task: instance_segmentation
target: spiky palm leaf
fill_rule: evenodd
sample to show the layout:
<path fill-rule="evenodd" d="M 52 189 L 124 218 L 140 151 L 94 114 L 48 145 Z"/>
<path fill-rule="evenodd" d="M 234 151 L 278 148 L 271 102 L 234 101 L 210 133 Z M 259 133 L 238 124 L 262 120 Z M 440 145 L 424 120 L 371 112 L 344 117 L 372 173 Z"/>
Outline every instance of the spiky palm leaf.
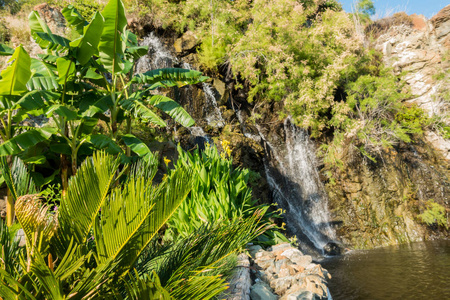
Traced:
<path fill-rule="evenodd" d="M 47 254 L 48 246 L 49 248 L 50 241 L 57 229 L 56 216 L 52 215 L 48 213 L 48 206 L 42 205 L 37 195 L 26 195 L 18 198 L 15 205 L 16 214 L 17 218 L 23 229 L 25 234 L 27 246 L 28 265 L 31 266 L 31 256 L 35 253 L 42 253 L 43 255 Z"/>
<path fill-rule="evenodd" d="M 147 253 L 147 256 L 142 258 L 137 268 L 142 275 L 152 270 L 156 271 L 160 278 L 163 286 L 177 299 L 210 299 L 219 294 L 226 289 L 226 284 L 217 269 L 232 254 L 241 249 L 249 242 L 272 226 L 260 223 L 262 212 L 258 210 L 253 216 L 247 219 L 242 219 L 229 226 L 222 226 L 221 224 L 207 225 L 203 227 L 186 239 L 180 240 L 177 244 L 153 253 Z"/>
<path fill-rule="evenodd" d="M 107 198 L 110 188 L 116 178 L 116 172 L 119 166 L 119 161 L 102 152 L 96 152 L 93 157 L 86 159 L 78 170 L 75 176 L 70 178 L 66 196 L 62 199 L 59 210 L 59 218 L 60 229 L 56 239 L 56 243 L 58 248 L 59 254 L 64 253 L 72 236 L 78 244 L 83 244 L 86 240 L 100 209 Z"/>
<path fill-rule="evenodd" d="M 157 186 L 152 186 L 147 178 L 131 178 L 124 185 L 124 189 L 116 188 L 102 207 L 101 217 L 97 218 L 95 230 L 95 239 L 99 260 L 103 261 L 108 258 L 120 258 L 122 270 L 127 271 L 134 263 L 144 249 L 155 235 L 167 221 L 184 200 L 191 189 L 191 172 L 184 170 L 176 170 L 161 183 Z"/>
<path fill-rule="evenodd" d="M 33 194 L 37 192 L 37 189 L 33 180 L 26 166 L 20 158 L 15 157 L 11 166 L 10 167 L 5 156 L 0 156 L 0 171 L 2 175 L 14 201 L 15 201 L 21 196 L 29 194 Z"/>

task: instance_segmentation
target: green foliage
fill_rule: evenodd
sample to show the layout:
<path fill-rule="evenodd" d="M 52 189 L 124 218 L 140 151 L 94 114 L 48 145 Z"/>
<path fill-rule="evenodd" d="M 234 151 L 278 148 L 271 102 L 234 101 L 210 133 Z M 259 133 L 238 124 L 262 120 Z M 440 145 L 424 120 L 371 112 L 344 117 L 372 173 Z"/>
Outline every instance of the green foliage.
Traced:
<path fill-rule="evenodd" d="M 33 195 L 20 197 L 16 204 L 17 218 L 25 233 L 26 241 L 26 254 L 19 261 L 14 255 L 21 257 L 16 243 L 11 244 L 9 230 L 0 226 L 0 238 L 4 247 L 2 253 L 3 263 L 0 269 L 0 296 L 6 299 L 47 299 L 50 294 L 53 299 L 68 299 L 71 294 L 81 298 L 94 297 L 101 299 L 140 299 L 145 295 L 159 295 L 165 299 L 211 299 L 227 288 L 224 280 L 216 270 L 231 255 L 268 228 L 266 223 L 261 223 L 261 211 L 257 212 L 248 218 L 239 220 L 226 226 L 213 225 L 204 227 L 186 239 L 161 247 L 158 242 L 158 232 L 185 199 L 192 187 L 193 171 L 184 168 L 175 169 L 158 184 L 151 183 L 158 167 L 143 161 L 130 167 L 127 177 L 122 177 L 124 170 L 120 171 L 118 159 L 103 153 L 98 153 L 84 161 L 75 176 L 70 179 L 66 195 L 61 198 L 61 204 L 57 213 L 52 213 Z M 136 266 L 135 273 L 128 272 Z"/>
<path fill-rule="evenodd" d="M 426 204 L 426 208 L 423 213 L 418 216 L 424 223 L 430 226 L 435 225 L 442 226 L 446 228 L 447 230 L 449 227 L 445 207 L 437 203 L 433 200 L 429 200 Z"/>
<path fill-rule="evenodd" d="M 192 153 L 185 152 L 178 146 L 178 158 L 175 169 L 181 169 L 192 170 L 194 175 L 193 187 L 185 202 L 181 204 L 180 208 L 169 221 L 169 232 L 165 238 L 186 237 L 194 233 L 207 224 L 221 224 L 221 226 L 229 226 L 239 220 L 248 218 L 260 210 L 264 216 L 265 223 L 271 217 L 278 217 L 278 214 L 268 213 L 269 205 L 256 205 L 257 201 L 252 198 L 252 189 L 248 186 L 251 173 L 248 169 L 233 168 L 229 154 L 230 150 L 228 144 L 224 142 L 224 152 L 220 154 L 215 146 L 207 146 L 205 150 L 201 152 L 197 149 Z M 274 240 L 266 236 L 264 243 L 273 244 Z"/>
<path fill-rule="evenodd" d="M 126 30 L 127 23 L 124 6 L 121 0 L 111 0 L 101 13 L 96 12 L 88 22 L 73 5 L 63 9 L 62 13 L 78 35 L 72 40 L 53 33 L 36 11 L 29 14 L 29 22 L 32 36 L 36 42 L 47 54 L 31 59 L 21 45 L 15 50 L 10 60 L 11 64 L 2 73 L 0 84 L 0 92 L 3 109 L 0 114 L 6 116 L 3 132 L 0 132 L 5 143 L 0 146 L 0 155 L 25 155 L 30 148 L 36 149 L 39 143 L 49 140 L 51 150 L 61 155 L 61 172 L 63 189 L 67 188 L 68 169 L 71 164 L 72 174 L 76 173 L 79 158 L 83 159 L 97 149 L 105 149 L 113 154 L 120 154 L 123 160 L 133 152 L 145 159 L 155 161 L 153 155 L 144 143 L 131 134 L 131 119 L 152 123 L 156 126 L 166 126 L 165 121 L 153 111 L 156 107 L 184 126 L 192 126 L 194 122 L 191 116 L 176 102 L 170 98 L 152 95 L 151 91 L 160 87 L 178 87 L 207 80 L 199 71 L 175 69 L 152 70 L 144 74 L 134 74 L 134 65 L 137 59 L 147 53 L 149 48 L 138 46 L 137 36 Z M 24 120 L 30 115 L 51 117 L 55 122 L 54 128 L 50 130 L 46 128 L 30 130 L 22 133 L 21 128 L 12 123 L 12 112 L 18 109 L 17 123 Z M 97 133 L 95 128 L 100 118 L 107 122 L 109 131 L 107 135 Z M 124 124 L 127 128 L 124 135 L 120 136 L 119 128 Z M 6 47 L 2 47 L 3 51 L 2 55 L 12 55 Z M 121 145 L 128 147 L 126 151 L 122 151 Z M 70 156 L 70 162 L 66 162 L 66 156 Z"/>

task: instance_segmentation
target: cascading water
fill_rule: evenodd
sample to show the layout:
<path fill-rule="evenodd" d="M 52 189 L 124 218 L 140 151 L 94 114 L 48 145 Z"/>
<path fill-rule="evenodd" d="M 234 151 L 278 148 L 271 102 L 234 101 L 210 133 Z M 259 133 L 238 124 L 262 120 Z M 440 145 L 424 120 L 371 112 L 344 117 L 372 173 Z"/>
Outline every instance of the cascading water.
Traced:
<path fill-rule="evenodd" d="M 261 138 L 263 139 L 267 154 L 265 165 L 267 181 L 272 190 L 275 201 L 286 211 L 285 216 L 288 229 L 303 241 L 309 243 L 308 247 L 303 246 L 303 250 L 310 251 L 316 249 L 321 251 L 327 243 L 336 239 L 336 235 L 330 224 L 326 193 L 320 180 L 317 168 L 314 145 L 310 140 L 307 132 L 294 125 L 289 117 L 284 122 L 285 141 L 275 146 L 262 134 L 259 128 Z"/>
<path fill-rule="evenodd" d="M 142 46 L 149 46 L 148 54 L 140 58 L 137 63 L 135 68 L 136 73 L 143 73 L 149 70 L 155 69 L 166 68 L 172 68 L 176 59 L 172 56 L 170 52 L 166 50 L 160 39 L 152 32 L 142 40 L 140 44 Z"/>
<path fill-rule="evenodd" d="M 140 45 L 149 47 L 148 54 L 139 59 L 136 65 L 136 73 L 143 73 L 149 70 L 164 68 L 170 68 L 181 64 L 183 68 L 193 70 L 193 66 L 185 62 L 181 62 L 170 53 L 166 48 L 158 37 L 152 32 L 148 36 L 144 38 Z M 217 103 L 217 98 L 219 97 L 213 88 L 209 83 L 203 83 L 202 88 L 205 99 L 205 104 L 202 109 L 203 111 L 203 117 L 209 126 L 218 127 L 223 127 L 225 123 Z M 183 94 L 183 98 L 192 100 L 193 98 L 194 91 L 192 86 L 186 86 Z"/>
<path fill-rule="evenodd" d="M 215 127 L 224 127 L 225 123 L 219 108 L 217 104 L 216 96 L 210 84 L 206 83 L 203 83 L 202 85 L 205 96 L 205 100 L 206 100 L 204 109 L 206 117 L 206 122 L 207 120 L 208 125 Z"/>

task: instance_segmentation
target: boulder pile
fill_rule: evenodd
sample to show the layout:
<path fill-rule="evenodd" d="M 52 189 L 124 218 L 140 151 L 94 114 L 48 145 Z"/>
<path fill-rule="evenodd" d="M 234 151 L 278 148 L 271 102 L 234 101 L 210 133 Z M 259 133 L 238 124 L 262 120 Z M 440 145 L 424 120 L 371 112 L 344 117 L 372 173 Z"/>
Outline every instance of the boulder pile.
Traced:
<path fill-rule="evenodd" d="M 312 262 L 312 257 L 308 255 L 304 255 L 301 251 L 287 243 L 283 243 L 270 247 L 265 250 L 262 247 L 254 245 L 247 248 L 251 257 L 241 254 L 239 258 L 237 270 L 230 284 L 229 295 L 225 298 L 228 300 L 245 300 L 249 299 L 254 300 L 305 300 L 328 299 L 329 294 L 326 281 L 332 277 L 321 265 Z"/>

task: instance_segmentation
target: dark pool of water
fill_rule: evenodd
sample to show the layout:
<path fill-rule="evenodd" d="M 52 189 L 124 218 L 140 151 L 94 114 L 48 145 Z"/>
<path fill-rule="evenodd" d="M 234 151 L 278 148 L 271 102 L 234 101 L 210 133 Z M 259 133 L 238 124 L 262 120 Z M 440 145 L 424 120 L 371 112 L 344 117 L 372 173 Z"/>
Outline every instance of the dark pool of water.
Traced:
<path fill-rule="evenodd" d="M 433 241 L 428 242 L 388 247 L 365 251 L 354 251 L 344 256 L 325 259 L 321 263 L 333 276 L 329 283 L 329 287 L 333 300 L 365 300 L 406 299 L 410 300 L 435 299 L 450 299 L 450 241 Z"/>

